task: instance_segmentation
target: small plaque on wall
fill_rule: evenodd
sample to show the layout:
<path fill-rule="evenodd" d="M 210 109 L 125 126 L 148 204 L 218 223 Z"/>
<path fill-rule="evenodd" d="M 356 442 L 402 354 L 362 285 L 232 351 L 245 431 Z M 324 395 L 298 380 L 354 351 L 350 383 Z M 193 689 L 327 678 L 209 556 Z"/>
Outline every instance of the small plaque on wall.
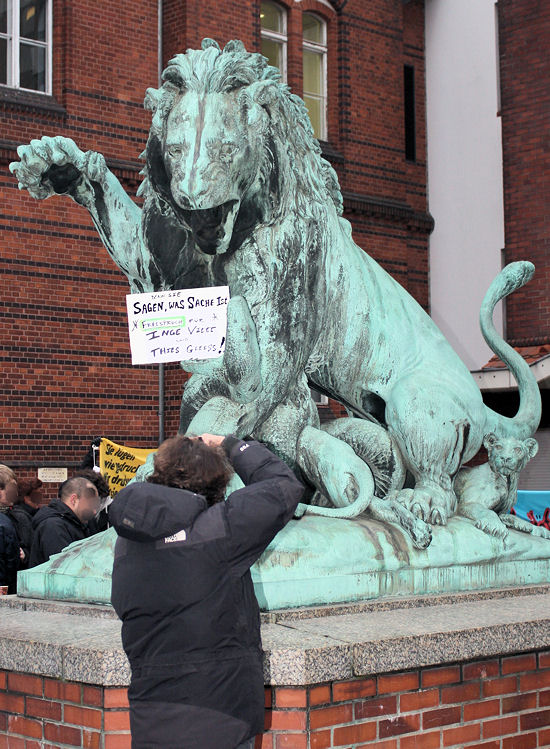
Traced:
<path fill-rule="evenodd" d="M 45 483 L 59 483 L 68 479 L 68 469 L 61 467 L 40 467 L 37 472 L 37 476 L 39 480 Z"/>

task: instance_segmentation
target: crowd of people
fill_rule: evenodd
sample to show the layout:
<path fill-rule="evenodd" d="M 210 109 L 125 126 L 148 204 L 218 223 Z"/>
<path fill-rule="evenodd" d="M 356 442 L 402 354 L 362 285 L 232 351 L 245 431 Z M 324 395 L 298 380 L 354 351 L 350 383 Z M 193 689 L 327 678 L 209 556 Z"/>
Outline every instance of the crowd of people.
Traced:
<path fill-rule="evenodd" d="M 84 539 L 107 528 L 107 515 L 105 507 L 109 498 L 109 488 L 102 475 L 91 468 L 81 469 L 72 477 L 60 484 L 57 497 L 45 506 L 43 502 L 43 484 L 37 477 L 27 481 L 18 481 L 16 475 L 8 466 L 0 465 L 0 584 L 6 593 L 17 593 L 17 572 L 41 564 L 73 542 Z"/>

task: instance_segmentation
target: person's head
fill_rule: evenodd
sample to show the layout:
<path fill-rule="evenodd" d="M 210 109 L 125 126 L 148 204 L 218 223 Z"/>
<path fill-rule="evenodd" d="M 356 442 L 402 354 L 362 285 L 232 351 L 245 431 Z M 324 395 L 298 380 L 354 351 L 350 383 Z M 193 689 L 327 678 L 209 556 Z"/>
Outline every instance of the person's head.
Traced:
<path fill-rule="evenodd" d="M 82 468 L 77 471 L 74 477 L 83 477 L 90 481 L 96 488 L 100 499 L 103 500 L 110 495 L 110 489 L 103 475 L 98 471 L 88 468 Z"/>
<path fill-rule="evenodd" d="M 14 473 L 8 466 L 0 464 L 0 506 L 5 507 L 11 507 L 16 502 L 18 494 L 17 481 Z"/>
<path fill-rule="evenodd" d="M 42 500 L 42 492 L 41 490 L 43 483 L 39 478 L 33 478 L 27 481 L 20 481 L 18 484 L 18 503 L 25 503 L 37 509 L 40 505 Z"/>
<path fill-rule="evenodd" d="M 74 477 L 63 482 L 60 487 L 58 494 L 60 500 L 70 508 L 82 523 L 86 523 L 96 515 L 100 508 L 100 499 L 96 487 L 87 479 L 83 477 Z"/>
<path fill-rule="evenodd" d="M 222 448 L 209 446 L 200 440 L 178 435 L 163 442 L 154 456 L 154 472 L 147 478 L 149 482 L 187 490 L 203 495 L 210 506 L 224 499 L 225 490 L 234 472 Z"/>

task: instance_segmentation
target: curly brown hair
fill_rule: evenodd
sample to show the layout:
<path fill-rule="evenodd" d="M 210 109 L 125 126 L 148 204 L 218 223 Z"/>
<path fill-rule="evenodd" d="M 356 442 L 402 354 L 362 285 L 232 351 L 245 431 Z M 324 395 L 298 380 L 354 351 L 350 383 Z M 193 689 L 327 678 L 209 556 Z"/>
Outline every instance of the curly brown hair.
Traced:
<path fill-rule="evenodd" d="M 194 439 L 181 435 L 163 441 L 154 456 L 154 472 L 147 478 L 148 482 L 184 489 L 203 495 L 209 506 L 224 500 L 225 490 L 233 474 L 233 470 L 222 448 L 210 446 L 198 439 Z"/>

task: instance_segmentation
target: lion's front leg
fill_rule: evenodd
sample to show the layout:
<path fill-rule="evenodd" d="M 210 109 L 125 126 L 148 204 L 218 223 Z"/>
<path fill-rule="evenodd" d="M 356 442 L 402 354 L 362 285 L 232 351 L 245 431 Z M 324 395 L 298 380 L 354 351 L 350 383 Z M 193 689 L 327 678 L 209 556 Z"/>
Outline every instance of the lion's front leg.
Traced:
<path fill-rule="evenodd" d="M 453 488 L 453 480 L 462 464 L 478 451 L 481 438 L 473 426 L 476 422 L 475 414 L 469 414 L 467 406 L 442 387 L 434 386 L 433 380 L 405 379 L 396 385 L 387 402 L 386 417 L 390 432 L 397 441 L 409 469 L 414 476 L 416 484 L 413 490 L 406 489 L 396 494 L 396 499 L 420 518 L 435 525 L 445 525 L 456 510 L 457 498 Z"/>
<path fill-rule="evenodd" d="M 71 138 L 56 136 L 32 140 L 30 144 L 19 146 L 17 150 L 20 161 L 11 163 L 9 168 L 18 180 L 20 189 L 27 189 L 30 195 L 37 199 L 44 199 L 54 195 L 66 195 L 88 210 L 104 245 L 115 262 L 128 278 L 134 291 L 153 290 L 148 268 L 150 263 L 144 261 L 147 255 L 141 236 L 141 210 L 125 192 L 117 179 L 107 167 L 104 157 L 99 153 L 92 151 L 83 152 Z"/>
<path fill-rule="evenodd" d="M 532 524 L 516 515 L 508 514 L 503 514 L 499 516 L 503 524 L 508 527 L 525 533 L 529 533 L 535 536 L 541 537 L 546 539 L 550 539 L 550 531 L 542 526 L 539 526 Z"/>

